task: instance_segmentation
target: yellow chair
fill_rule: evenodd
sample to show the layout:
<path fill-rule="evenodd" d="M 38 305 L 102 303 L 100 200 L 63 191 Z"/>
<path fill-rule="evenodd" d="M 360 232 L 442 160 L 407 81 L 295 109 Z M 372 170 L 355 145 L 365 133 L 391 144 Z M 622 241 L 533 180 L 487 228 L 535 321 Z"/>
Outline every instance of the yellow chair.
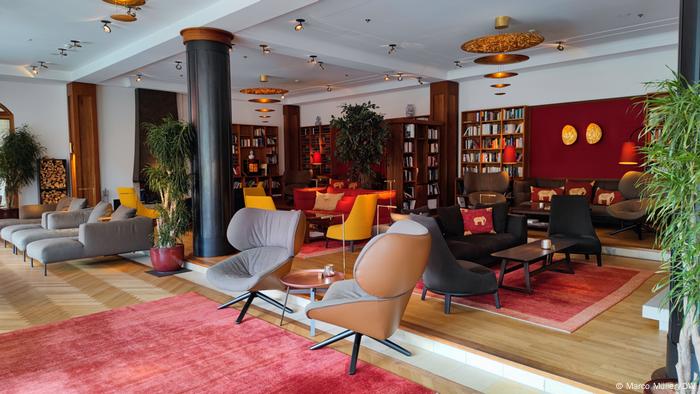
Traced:
<path fill-rule="evenodd" d="M 377 204 L 378 194 L 365 194 L 357 196 L 349 215 L 345 221 L 345 232 L 344 237 L 345 241 L 350 241 L 351 252 L 354 252 L 354 241 L 369 239 L 372 235 L 372 228 Z M 343 240 L 343 232 L 342 223 L 328 227 L 326 235 L 326 247 L 328 239 Z"/>
<path fill-rule="evenodd" d="M 276 207 L 272 197 L 266 196 L 245 196 L 244 198 L 245 208 L 254 208 L 266 210 L 275 211 Z"/>
<path fill-rule="evenodd" d="M 243 193 L 244 197 L 253 196 L 266 196 L 266 193 L 263 182 L 258 182 L 257 186 L 255 187 L 244 187 L 243 189 Z"/>
<path fill-rule="evenodd" d="M 125 206 L 130 208 L 134 208 L 137 210 L 136 215 L 142 216 L 154 219 L 158 218 L 158 212 L 154 209 L 149 208 L 145 207 L 137 197 L 134 187 L 117 187 L 116 189 L 119 197 L 120 203 Z"/>

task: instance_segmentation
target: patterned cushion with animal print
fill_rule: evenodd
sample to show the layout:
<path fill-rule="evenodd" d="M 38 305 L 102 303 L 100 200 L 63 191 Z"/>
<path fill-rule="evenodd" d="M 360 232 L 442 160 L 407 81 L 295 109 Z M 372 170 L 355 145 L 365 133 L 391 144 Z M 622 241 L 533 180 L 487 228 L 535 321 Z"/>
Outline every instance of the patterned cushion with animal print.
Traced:
<path fill-rule="evenodd" d="M 592 204 L 599 205 L 603 205 L 608 206 L 621 201 L 625 199 L 621 192 L 614 190 L 609 190 L 598 188 L 596 191 L 594 199 Z"/>
<path fill-rule="evenodd" d="M 531 202 L 551 202 L 553 195 L 564 195 L 564 187 L 554 188 L 544 188 L 534 187 L 530 186 L 531 194 Z"/>
<path fill-rule="evenodd" d="M 329 186 L 334 188 L 337 189 L 343 189 L 347 188 L 347 182 L 343 180 L 334 179 L 330 179 L 329 182 Z"/>
<path fill-rule="evenodd" d="M 460 209 L 460 210 L 464 224 L 464 235 L 468 235 L 486 233 L 495 233 L 493 226 L 493 217 L 492 208 L 484 208 L 482 209 Z"/>
<path fill-rule="evenodd" d="M 593 182 L 580 182 L 567 180 L 565 184 L 565 195 L 573 195 L 586 196 L 590 199 L 592 196 Z"/>

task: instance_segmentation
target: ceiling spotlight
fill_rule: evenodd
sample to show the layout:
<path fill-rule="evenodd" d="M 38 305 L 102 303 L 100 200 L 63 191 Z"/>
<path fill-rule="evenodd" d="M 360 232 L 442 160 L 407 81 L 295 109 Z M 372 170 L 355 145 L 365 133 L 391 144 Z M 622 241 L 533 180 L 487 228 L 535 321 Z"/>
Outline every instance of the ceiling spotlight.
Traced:
<path fill-rule="evenodd" d="M 397 48 L 397 44 L 389 44 L 388 47 L 388 54 L 391 55 L 395 53 Z"/>
<path fill-rule="evenodd" d="M 283 95 L 281 95 L 280 99 L 283 100 L 285 99 L 285 96 Z"/>
<path fill-rule="evenodd" d="M 78 40 L 70 40 L 69 48 L 82 48 L 82 45 L 80 41 Z"/>
<path fill-rule="evenodd" d="M 136 82 L 141 82 L 143 77 L 144 76 L 140 73 L 137 74 Z"/>
<path fill-rule="evenodd" d="M 384 76 L 384 80 L 387 81 L 391 80 L 390 79 L 390 78 L 389 74 L 385 74 Z"/>
<path fill-rule="evenodd" d="M 102 20 L 100 21 L 103 25 L 102 28 L 105 33 L 111 33 L 112 30 L 110 26 L 111 22 L 112 21 L 106 20 Z"/>
<path fill-rule="evenodd" d="M 259 45 L 261 49 L 262 53 L 266 55 L 271 53 L 271 50 L 269 46 L 265 44 L 260 44 L 262 45 Z"/>
<path fill-rule="evenodd" d="M 31 73 L 35 75 L 38 75 L 39 71 L 37 67 L 38 66 L 31 66 Z"/>
<path fill-rule="evenodd" d="M 320 61 L 319 60 L 318 65 L 322 70 L 325 70 L 325 66 L 324 62 Z"/>
<path fill-rule="evenodd" d="M 179 71 L 180 69 L 181 71 L 183 67 L 182 65 L 182 61 L 176 61 L 174 63 L 175 65 L 175 69 Z"/>
<path fill-rule="evenodd" d="M 563 41 L 557 41 L 557 44 L 556 49 L 559 51 L 564 51 L 565 48 L 563 44 Z"/>
<path fill-rule="evenodd" d="M 332 90 L 332 89 L 331 85 L 327 85 L 326 91 L 329 92 L 333 91 Z"/>
<path fill-rule="evenodd" d="M 315 55 L 310 55 L 308 61 L 307 59 L 307 63 L 312 64 L 316 64 L 317 62 L 317 56 Z"/>
<path fill-rule="evenodd" d="M 504 29 L 509 27 L 510 17 L 511 16 L 497 16 L 495 19 L 495 29 L 500 30 L 500 29 Z"/>
<path fill-rule="evenodd" d="M 422 79 L 422 77 L 417 77 L 417 82 L 418 80 L 419 85 L 423 85 L 424 83 Z"/>
<path fill-rule="evenodd" d="M 404 74 L 400 73 L 395 74 L 397 75 L 397 79 L 398 81 L 402 81 L 403 79 L 403 75 Z"/>
<path fill-rule="evenodd" d="M 461 62 L 462 61 L 456 60 L 455 59 L 454 63 L 457 68 L 463 68 L 463 66 Z"/>
<path fill-rule="evenodd" d="M 48 67 L 45 61 L 38 61 L 38 65 L 41 69 L 42 68 L 48 69 Z"/>
<path fill-rule="evenodd" d="M 304 29 L 303 23 L 306 22 L 305 19 L 296 19 L 297 24 L 294 26 L 294 30 L 296 31 L 300 31 Z"/>

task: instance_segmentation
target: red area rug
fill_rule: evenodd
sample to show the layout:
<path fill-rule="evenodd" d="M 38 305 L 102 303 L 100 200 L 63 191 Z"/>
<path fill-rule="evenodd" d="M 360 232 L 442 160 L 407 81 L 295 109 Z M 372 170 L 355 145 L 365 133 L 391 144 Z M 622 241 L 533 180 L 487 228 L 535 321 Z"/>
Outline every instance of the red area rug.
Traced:
<path fill-rule="evenodd" d="M 342 241 L 329 240 L 327 249 L 325 245 L 325 239 L 304 244 L 296 257 L 304 259 L 313 257 L 317 257 L 330 254 L 342 252 Z M 355 242 L 355 252 L 359 252 L 366 243 L 366 241 L 359 242 Z M 346 241 L 346 252 L 350 252 L 350 248 L 349 241 Z"/>
<path fill-rule="evenodd" d="M 628 296 L 651 276 L 654 272 L 607 266 L 599 267 L 592 263 L 574 262 L 575 274 L 572 275 L 549 271 L 531 277 L 533 291 L 531 295 L 505 289 L 499 289 L 502 308 L 496 310 L 493 295 L 469 297 L 452 297 L 452 303 L 498 314 L 550 328 L 570 333 L 581 327 L 601 313 L 610 308 Z M 504 284 L 515 287 L 524 287 L 524 275 L 522 269 L 505 275 Z M 415 291 L 420 293 L 424 285 L 420 281 Z M 428 291 L 428 296 L 438 298 L 444 297 Z M 497 278 L 499 271 L 494 267 Z"/>
<path fill-rule="evenodd" d="M 346 393 L 353 392 L 412 393 L 430 393 L 428 389 L 372 365 L 360 362 L 356 376 L 348 376 L 346 372 L 349 356 L 329 348 L 313 351 L 307 350 L 312 342 L 259 319 L 249 317 L 239 326 L 234 324 L 236 309 L 217 311 L 217 304 L 197 294 L 188 294 L 90 315 L 52 324 L 20 330 L 0 335 L 0 392 L 62 393 L 186 392 L 243 393 Z"/>

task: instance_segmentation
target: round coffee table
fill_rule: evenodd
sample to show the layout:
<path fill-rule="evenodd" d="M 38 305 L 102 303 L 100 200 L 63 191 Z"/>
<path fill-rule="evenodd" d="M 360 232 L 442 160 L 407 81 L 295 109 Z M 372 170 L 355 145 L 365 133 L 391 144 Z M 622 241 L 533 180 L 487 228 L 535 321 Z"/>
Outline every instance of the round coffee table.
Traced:
<path fill-rule="evenodd" d="M 336 271 L 334 275 L 330 277 L 323 277 L 323 269 L 308 269 L 294 271 L 284 276 L 281 281 L 287 288 L 284 305 L 286 307 L 290 292 L 295 293 L 308 293 L 312 302 L 316 300 L 316 294 L 317 290 L 326 290 L 332 283 L 343 280 L 345 277 L 344 273 Z M 313 319 L 310 320 L 310 335 L 315 337 L 315 323 Z M 280 326 L 282 325 L 285 313 L 283 308 L 280 322 Z"/>

